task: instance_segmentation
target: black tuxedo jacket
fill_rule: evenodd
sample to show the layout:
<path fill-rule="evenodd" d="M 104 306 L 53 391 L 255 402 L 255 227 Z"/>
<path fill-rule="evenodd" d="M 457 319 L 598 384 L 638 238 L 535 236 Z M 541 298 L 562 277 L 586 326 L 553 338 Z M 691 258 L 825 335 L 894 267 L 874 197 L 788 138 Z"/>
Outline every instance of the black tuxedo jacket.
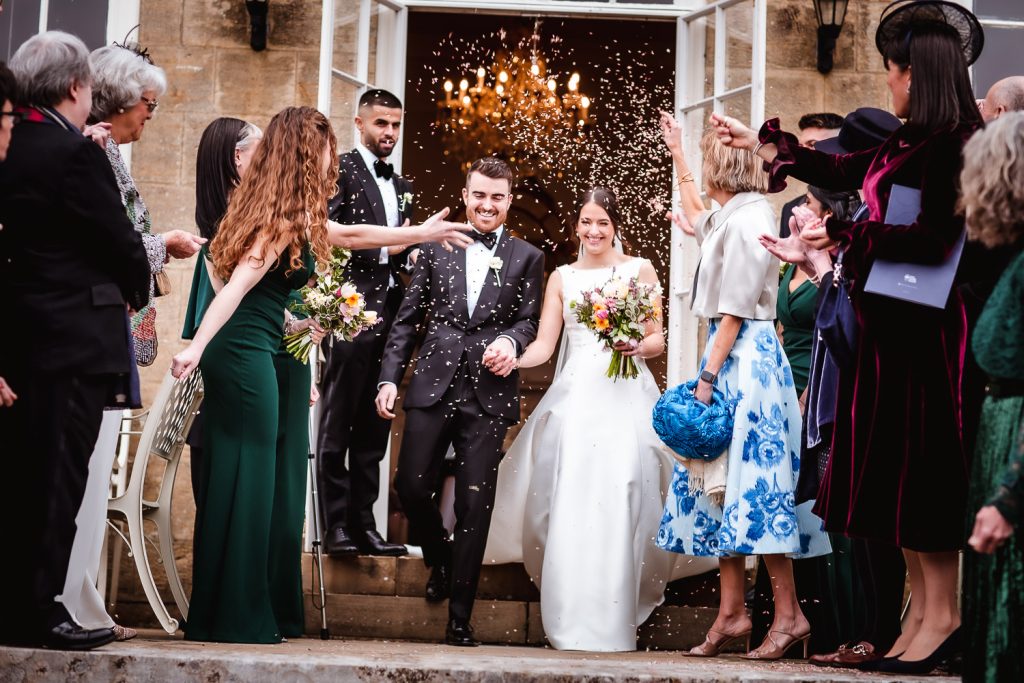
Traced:
<path fill-rule="evenodd" d="M 329 217 L 336 222 L 349 225 L 362 224 L 386 226 L 387 220 L 382 197 L 374 175 L 367 167 L 359 152 L 355 149 L 340 156 L 340 170 L 337 195 L 329 202 Z M 380 248 L 353 250 L 351 259 L 346 269 L 346 275 L 366 299 L 367 310 L 382 311 L 391 277 L 400 289 L 403 284 L 398 275 L 405 267 L 411 248 L 391 257 L 389 265 L 379 263 Z M 412 219 L 413 201 L 402 202 L 404 193 L 412 193 L 412 183 L 395 174 L 392 178 L 399 202 L 401 220 Z"/>
<path fill-rule="evenodd" d="M 0 315 L 8 327 L 0 342 L 0 366 L 13 362 L 27 362 L 33 370 L 55 373 L 69 371 L 88 374 L 127 373 L 131 369 L 125 301 L 137 309 L 147 302 L 151 275 L 142 240 L 127 217 L 109 161 L 101 148 L 79 133 L 46 120 L 26 120 L 14 129 L 8 155 L 0 167 Z M 26 335 L 26 340 L 14 342 L 15 335 Z"/>
<path fill-rule="evenodd" d="M 387 340 L 379 381 L 399 385 L 409 361 L 421 327 L 426 326 L 426 333 L 404 401 L 405 408 L 426 408 L 438 402 L 449 387 L 464 356 L 479 404 L 489 413 L 517 423 L 521 414 L 517 371 L 502 379 L 480 365 L 485 348 L 501 334 L 515 339 L 520 353 L 536 337 L 541 307 L 544 267 L 544 253 L 525 241 L 512 237 L 506 227 L 496 247 L 494 256 L 502 260 L 500 288 L 493 273 L 489 269 L 472 317 L 468 315 L 465 252 L 459 248 L 449 252 L 435 243 L 423 245 L 413 276 Z"/>

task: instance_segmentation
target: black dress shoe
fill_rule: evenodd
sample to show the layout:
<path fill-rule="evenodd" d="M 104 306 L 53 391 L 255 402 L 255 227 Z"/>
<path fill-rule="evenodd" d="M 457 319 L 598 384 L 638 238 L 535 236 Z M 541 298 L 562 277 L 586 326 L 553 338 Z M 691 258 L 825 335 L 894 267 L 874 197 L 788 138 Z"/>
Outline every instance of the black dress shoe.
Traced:
<path fill-rule="evenodd" d="M 431 573 L 426 585 L 425 594 L 426 600 L 432 603 L 441 602 L 449 597 L 451 588 L 451 577 L 449 564 L 446 562 L 440 562 L 431 567 Z"/>
<path fill-rule="evenodd" d="M 325 540 L 324 549 L 327 555 L 334 557 L 341 556 L 350 556 L 358 553 L 359 549 L 355 542 L 344 528 L 339 527 L 331 530 L 327 535 Z"/>
<path fill-rule="evenodd" d="M 364 554 L 374 556 L 384 556 L 395 557 L 407 555 L 407 548 L 401 544 L 395 544 L 386 542 L 378 531 L 374 529 L 369 529 L 357 534 L 359 551 Z"/>
<path fill-rule="evenodd" d="M 449 645 L 465 647 L 476 647 L 480 645 L 480 641 L 474 638 L 473 634 L 473 630 L 469 623 L 455 619 L 451 619 L 447 625 L 445 637 L 445 643 Z"/>
<path fill-rule="evenodd" d="M 79 651 L 92 649 L 109 643 L 115 640 L 114 630 L 110 628 L 90 629 L 85 629 L 71 621 L 65 621 L 49 630 L 43 641 L 43 646 L 51 649 Z"/>
<path fill-rule="evenodd" d="M 897 658 L 888 658 L 881 660 L 875 670 L 880 672 L 911 675 L 922 675 L 927 674 L 938 668 L 947 669 L 952 666 L 956 666 L 961 654 L 960 639 L 960 629 L 958 626 L 932 654 L 921 660 L 908 661 Z"/>

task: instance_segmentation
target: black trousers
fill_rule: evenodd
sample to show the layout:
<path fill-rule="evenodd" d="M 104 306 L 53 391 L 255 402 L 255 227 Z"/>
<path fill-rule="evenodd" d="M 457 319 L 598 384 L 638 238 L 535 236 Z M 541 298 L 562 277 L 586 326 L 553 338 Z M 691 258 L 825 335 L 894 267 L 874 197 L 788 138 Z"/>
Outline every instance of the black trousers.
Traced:
<path fill-rule="evenodd" d="M 19 397 L 11 408 L 0 407 L 0 444 L 5 470 L 0 490 L 0 514 L 5 530 L 5 558 L 0 564 L 0 585 L 6 586 L 5 605 L 0 623 L 0 639 L 9 642 L 30 633 L 50 628 L 68 619 L 67 611 L 53 599 L 63 591 L 76 525 L 75 521 L 86 486 L 89 461 L 97 439 L 105 405 L 115 382 L 113 376 L 76 374 L 43 375 L 26 368 L 11 368 L 5 378 Z"/>
<path fill-rule="evenodd" d="M 341 527 L 358 531 L 376 529 L 372 509 L 378 497 L 380 480 L 379 468 L 386 451 L 390 422 L 377 415 L 374 403 L 386 339 L 401 299 L 398 288 L 390 288 L 381 313 L 382 323 L 358 336 L 351 342 L 338 341 L 322 344 L 325 357 L 324 371 L 321 386 L 321 414 L 318 439 L 318 467 L 319 489 L 325 531 Z"/>
<path fill-rule="evenodd" d="M 504 418 L 488 414 L 476 399 L 469 379 L 461 369 L 448 391 L 438 403 L 430 408 L 406 408 L 406 420 L 395 483 L 397 492 L 409 522 L 410 533 L 422 542 L 425 562 L 428 566 L 447 561 L 450 552 L 452 568 L 452 589 L 449 605 L 449 618 L 469 621 L 472 612 L 493 509 L 498 465 L 503 455 L 503 442 L 511 422 Z M 448 443 L 453 445 L 456 454 L 454 508 L 456 520 L 454 544 L 450 547 L 435 494 Z"/>

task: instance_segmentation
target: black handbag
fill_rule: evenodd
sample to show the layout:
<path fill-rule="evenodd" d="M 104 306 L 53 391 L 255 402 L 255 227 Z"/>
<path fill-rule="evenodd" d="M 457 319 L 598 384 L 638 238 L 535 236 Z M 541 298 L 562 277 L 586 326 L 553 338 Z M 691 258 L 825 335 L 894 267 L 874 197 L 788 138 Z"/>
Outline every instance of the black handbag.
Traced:
<path fill-rule="evenodd" d="M 856 362 L 859 324 L 849 296 L 849 282 L 843 277 L 842 270 L 843 251 L 839 252 L 833 271 L 823 276 L 820 285 L 821 298 L 817 312 L 816 323 L 821 338 L 834 361 L 842 368 L 853 368 Z"/>

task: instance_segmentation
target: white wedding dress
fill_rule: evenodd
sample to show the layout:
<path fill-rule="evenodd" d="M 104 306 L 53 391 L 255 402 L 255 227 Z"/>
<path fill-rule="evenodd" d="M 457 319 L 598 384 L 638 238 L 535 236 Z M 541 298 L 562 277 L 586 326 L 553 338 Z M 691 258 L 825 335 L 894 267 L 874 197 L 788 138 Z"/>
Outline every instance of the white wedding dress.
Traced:
<path fill-rule="evenodd" d="M 593 333 L 576 321 L 568 302 L 581 299 L 581 292 L 605 284 L 614 272 L 624 278 L 637 277 L 642 259 L 634 258 L 619 267 L 582 270 L 562 265 L 565 363 L 501 463 L 485 563 L 522 563 L 540 590 L 543 627 L 549 643 L 557 649 L 595 651 L 627 651 L 636 649 L 636 630 L 662 601 L 666 581 L 716 568 L 717 562 L 665 552 L 655 546 L 667 488 L 674 464 L 651 427 L 651 412 L 661 393 L 642 359 L 636 359 L 641 371 L 639 378 L 611 380 L 606 375 L 611 356 Z"/>

